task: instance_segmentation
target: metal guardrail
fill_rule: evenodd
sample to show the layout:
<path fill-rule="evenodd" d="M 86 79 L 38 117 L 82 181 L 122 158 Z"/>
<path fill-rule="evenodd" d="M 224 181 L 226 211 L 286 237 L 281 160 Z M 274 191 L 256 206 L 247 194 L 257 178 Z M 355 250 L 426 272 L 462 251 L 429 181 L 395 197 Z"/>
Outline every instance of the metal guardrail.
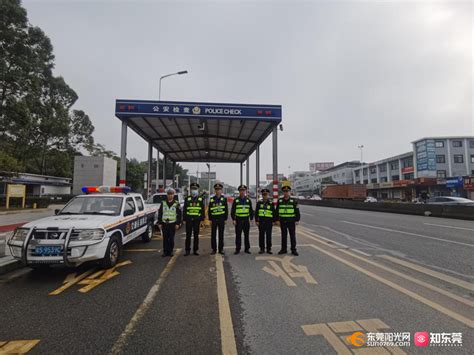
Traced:
<path fill-rule="evenodd" d="M 312 205 L 324 207 L 342 208 L 351 209 L 373 211 L 393 213 L 428 216 L 448 218 L 470 220 L 474 220 L 474 206 L 447 205 L 414 204 L 410 203 L 386 203 L 382 202 L 370 203 L 366 203 L 358 201 L 344 200 L 324 200 L 320 201 L 312 200 L 297 200 L 302 205 Z"/>

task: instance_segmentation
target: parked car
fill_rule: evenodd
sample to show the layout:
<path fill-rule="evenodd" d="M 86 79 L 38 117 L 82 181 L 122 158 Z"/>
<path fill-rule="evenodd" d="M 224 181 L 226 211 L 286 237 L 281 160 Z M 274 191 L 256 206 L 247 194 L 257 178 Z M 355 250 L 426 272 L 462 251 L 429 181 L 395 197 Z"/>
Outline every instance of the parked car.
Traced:
<path fill-rule="evenodd" d="M 426 204 L 447 205 L 457 205 L 470 206 L 474 206 L 474 200 L 472 200 L 465 198 L 460 197 L 442 196 L 438 196 L 440 197 L 435 197 L 431 198 L 426 201 Z"/>
<path fill-rule="evenodd" d="M 370 196 L 369 196 L 363 201 L 366 203 L 374 203 L 379 201 L 374 197 Z"/>
<path fill-rule="evenodd" d="M 158 209 L 160 208 L 162 202 L 167 200 L 167 193 L 165 192 L 160 192 L 154 194 L 150 197 L 147 199 L 146 204 L 150 206 L 152 206 Z M 174 195 L 174 199 L 179 203 L 181 208 L 183 208 L 184 204 L 184 198 L 182 193 L 179 192 Z"/>
<path fill-rule="evenodd" d="M 312 195 L 314 196 L 310 197 L 310 200 L 315 200 L 320 201 L 323 199 L 318 195 Z"/>

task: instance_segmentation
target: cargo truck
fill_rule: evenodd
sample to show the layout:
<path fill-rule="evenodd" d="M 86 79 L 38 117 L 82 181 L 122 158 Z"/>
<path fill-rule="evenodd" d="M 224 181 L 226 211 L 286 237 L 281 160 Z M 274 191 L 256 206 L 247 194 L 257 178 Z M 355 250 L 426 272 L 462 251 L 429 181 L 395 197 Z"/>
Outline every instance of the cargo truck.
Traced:
<path fill-rule="evenodd" d="M 367 193 L 366 186 L 361 184 L 346 184 L 344 185 L 328 185 L 323 187 L 322 198 L 325 199 L 334 199 L 355 200 L 365 200 Z"/>

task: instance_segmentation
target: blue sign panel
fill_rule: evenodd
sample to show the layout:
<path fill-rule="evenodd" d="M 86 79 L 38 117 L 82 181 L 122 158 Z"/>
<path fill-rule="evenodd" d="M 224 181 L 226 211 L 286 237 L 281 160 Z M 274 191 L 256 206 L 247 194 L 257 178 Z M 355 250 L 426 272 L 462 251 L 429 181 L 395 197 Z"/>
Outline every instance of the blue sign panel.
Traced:
<path fill-rule="evenodd" d="M 120 118 L 124 118 L 132 116 L 144 116 L 177 117 L 216 119 L 223 118 L 244 120 L 246 119 L 281 122 L 282 110 L 280 105 L 257 105 L 235 104 L 204 103 L 186 102 L 130 100 L 116 100 L 116 116 Z"/>
<path fill-rule="evenodd" d="M 463 178 L 460 176 L 456 177 L 450 177 L 446 179 L 446 187 L 449 188 L 459 188 L 463 186 Z"/>
<path fill-rule="evenodd" d="M 429 140 L 424 140 L 416 143 L 416 151 L 417 171 L 436 171 L 436 155 L 435 142 L 431 139 L 427 139 Z"/>

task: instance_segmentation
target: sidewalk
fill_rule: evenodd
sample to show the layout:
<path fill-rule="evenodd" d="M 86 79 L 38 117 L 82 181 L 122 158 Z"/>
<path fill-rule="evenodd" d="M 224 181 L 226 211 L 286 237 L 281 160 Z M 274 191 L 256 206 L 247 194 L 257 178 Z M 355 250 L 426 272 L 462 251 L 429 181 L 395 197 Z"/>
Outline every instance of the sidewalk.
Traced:
<path fill-rule="evenodd" d="M 6 244 L 7 239 L 11 236 L 12 230 L 8 231 L 1 231 L 0 234 L 0 275 L 1 275 L 14 270 L 22 267 L 22 263 L 18 260 L 15 259 L 11 256 L 9 248 Z M 4 227 L 6 226 L 1 226 Z"/>

